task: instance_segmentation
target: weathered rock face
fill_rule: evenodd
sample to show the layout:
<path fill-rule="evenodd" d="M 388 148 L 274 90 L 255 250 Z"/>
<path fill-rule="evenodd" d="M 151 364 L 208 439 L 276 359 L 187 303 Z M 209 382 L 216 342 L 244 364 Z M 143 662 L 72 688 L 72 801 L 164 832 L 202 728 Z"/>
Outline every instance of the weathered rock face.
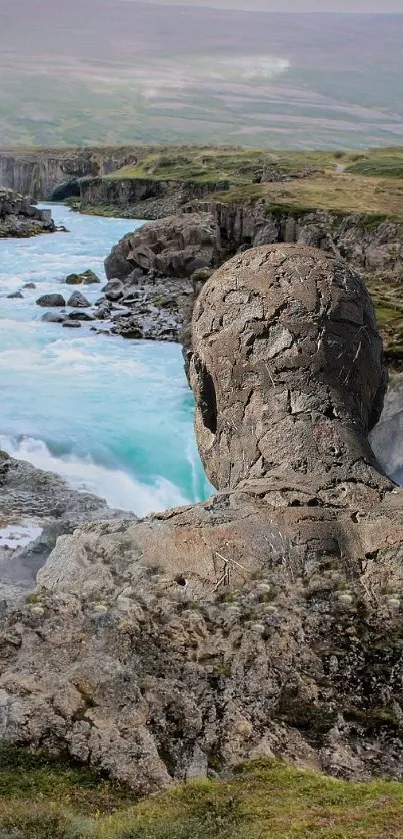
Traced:
<path fill-rule="evenodd" d="M 0 151 L 0 185 L 37 199 L 45 199 L 62 200 L 70 194 L 77 194 L 77 190 L 71 190 L 72 183 L 85 176 L 110 174 L 122 166 L 136 162 L 138 158 L 135 149 L 128 149 L 122 148 L 111 153 L 106 150 L 80 149 L 63 151 L 59 149 L 42 151 L 38 150 L 16 152 Z"/>
<path fill-rule="evenodd" d="M 192 310 L 195 285 L 192 278 L 202 271 L 210 271 L 222 261 L 223 253 L 218 225 L 210 214 L 195 213 L 169 217 L 146 226 L 124 237 L 112 250 L 105 262 L 106 275 L 111 280 L 105 290 L 106 301 L 120 304 L 113 315 L 111 306 L 104 308 L 105 316 L 115 323 L 114 331 L 129 337 L 141 337 L 177 340 L 188 308 Z"/>
<path fill-rule="evenodd" d="M 27 237 L 42 233 L 52 232 L 56 229 L 49 210 L 39 210 L 36 206 L 32 205 L 30 198 L 0 187 L 0 238 L 15 237 Z"/>
<path fill-rule="evenodd" d="M 271 211 L 270 204 L 258 205 L 254 208 L 242 207 L 236 208 L 217 203 L 215 213 L 223 235 L 233 237 L 241 243 L 249 240 L 253 247 L 265 244 L 280 243 L 293 243 L 315 247 L 346 259 L 349 263 L 369 274 L 379 272 L 399 273 L 403 268 L 403 242 L 397 224 L 390 221 L 375 221 L 357 214 L 345 214 L 326 211 L 303 212 L 284 210 L 279 205 L 275 211 Z M 208 208 L 211 213 L 212 208 L 208 204 L 199 206 Z"/>
<path fill-rule="evenodd" d="M 194 309 L 190 379 L 197 400 L 196 433 L 207 474 L 217 488 L 236 487 L 242 478 L 291 469 L 310 476 L 325 468 L 328 473 L 334 468 L 335 451 L 345 470 L 348 466 L 349 449 L 355 436 L 353 457 L 371 457 L 366 440 L 367 431 L 379 420 L 386 388 L 382 344 L 377 332 L 373 307 L 363 281 L 346 264 L 304 247 L 284 247 L 273 248 L 260 247 L 234 258 L 217 271 L 201 292 Z"/>
<path fill-rule="evenodd" d="M 371 306 L 359 276 L 339 260 L 304 247 L 261 247 L 232 260 L 208 280 L 194 314 L 191 377 L 197 404 L 197 432 L 201 455 L 220 492 L 208 502 L 134 522 L 93 522 L 60 539 L 39 574 L 35 600 L 4 616 L 1 643 L 0 734 L 11 741 L 59 749 L 130 783 L 139 793 L 156 790 L 176 779 L 228 769 L 245 758 L 274 754 L 313 765 L 337 775 L 364 779 L 377 772 L 402 779 L 403 667 L 401 649 L 403 566 L 402 493 L 378 469 L 365 435 L 380 410 L 385 383 L 381 348 Z"/>

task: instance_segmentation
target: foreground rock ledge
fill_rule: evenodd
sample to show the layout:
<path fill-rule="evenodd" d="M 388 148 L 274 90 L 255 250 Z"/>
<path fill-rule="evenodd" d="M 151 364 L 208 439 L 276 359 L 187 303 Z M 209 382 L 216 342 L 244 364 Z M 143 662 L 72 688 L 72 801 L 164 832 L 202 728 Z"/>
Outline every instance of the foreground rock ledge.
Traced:
<path fill-rule="evenodd" d="M 379 470 L 366 435 L 379 416 L 385 388 L 382 350 L 369 297 L 359 276 L 343 262 L 302 246 L 263 246 L 236 257 L 218 270 L 204 286 L 194 311 L 190 377 L 196 400 L 196 434 L 207 473 L 219 492 L 205 504 L 174 510 L 136 522 L 114 521 L 92 522 L 60 538 L 38 576 L 38 588 L 22 608 L 4 614 L 2 623 L 0 697 L 1 735 L 11 741 L 67 753 L 131 784 L 135 791 L 148 794 L 178 779 L 219 773 L 247 758 L 273 754 L 341 776 L 365 779 L 376 773 L 403 778 L 402 493 Z"/>

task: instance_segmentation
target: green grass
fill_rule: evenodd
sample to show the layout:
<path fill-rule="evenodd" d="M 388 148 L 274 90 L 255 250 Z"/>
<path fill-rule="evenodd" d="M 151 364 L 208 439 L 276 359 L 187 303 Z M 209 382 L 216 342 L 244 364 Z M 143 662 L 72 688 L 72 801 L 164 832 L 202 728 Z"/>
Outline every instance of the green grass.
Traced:
<path fill-rule="evenodd" d="M 228 181 L 233 185 L 250 184 L 267 166 L 285 174 L 309 169 L 333 168 L 340 158 L 338 152 L 270 152 L 262 148 L 248 148 L 225 146 L 209 147 L 203 146 L 163 148 L 145 156 L 137 166 L 125 166 L 109 177 L 114 179 L 131 178 L 151 178 L 156 180 L 191 181 L 198 183 Z"/>
<path fill-rule="evenodd" d="M 374 276 L 367 276 L 366 280 L 374 306 L 378 325 L 384 345 L 386 360 L 390 366 L 401 369 L 403 358 L 403 287 L 400 278 L 386 275 L 384 277 Z"/>
<path fill-rule="evenodd" d="M 351 173 L 368 177 L 395 178 L 399 179 L 403 178 L 403 149 L 395 149 L 392 154 L 390 150 L 385 150 L 384 154 L 374 151 L 368 157 L 364 155 L 358 160 L 347 167 L 346 171 Z"/>
<path fill-rule="evenodd" d="M 138 164 L 123 167 L 107 178 L 112 180 L 134 178 L 211 185 L 213 198 L 228 203 L 243 203 L 265 198 L 270 204 L 291 212 L 293 208 L 301 212 L 320 209 L 326 209 L 338 213 L 358 213 L 364 215 L 363 224 L 369 228 L 388 218 L 402 219 L 403 213 L 403 149 L 390 150 L 374 149 L 361 152 L 323 151 L 282 151 L 225 146 L 210 147 L 198 146 L 157 147 L 144 155 Z M 257 184 L 264 170 L 271 169 L 288 179 Z M 229 190 L 214 192 L 214 184 L 229 182 Z"/>
<path fill-rule="evenodd" d="M 179 785 L 158 796 L 135 802 L 127 792 L 109 782 L 98 780 L 89 770 L 67 767 L 17 749 L 4 748 L 0 750 L 0 837 L 18 839 L 397 839 L 403 835 L 403 783 L 380 780 L 367 784 L 348 783 L 269 759 L 243 765 L 229 780 L 205 780 Z"/>

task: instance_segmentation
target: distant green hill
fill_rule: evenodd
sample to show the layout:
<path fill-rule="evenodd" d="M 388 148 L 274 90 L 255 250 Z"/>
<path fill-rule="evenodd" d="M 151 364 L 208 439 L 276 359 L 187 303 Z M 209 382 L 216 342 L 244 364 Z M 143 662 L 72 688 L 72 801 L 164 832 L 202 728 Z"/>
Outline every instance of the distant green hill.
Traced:
<path fill-rule="evenodd" d="M 226 143 L 283 148 L 351 148 L 401 145 L 403 126 L 403 100 L 400 93 L 403 70 L 403 15 L 298 15 L 229 11 L 112 0 L 70 0 L 69 4 L 50 0 L 0 0 L 0 145 L 84 145 L 150 142 L 193 143 Z"/>

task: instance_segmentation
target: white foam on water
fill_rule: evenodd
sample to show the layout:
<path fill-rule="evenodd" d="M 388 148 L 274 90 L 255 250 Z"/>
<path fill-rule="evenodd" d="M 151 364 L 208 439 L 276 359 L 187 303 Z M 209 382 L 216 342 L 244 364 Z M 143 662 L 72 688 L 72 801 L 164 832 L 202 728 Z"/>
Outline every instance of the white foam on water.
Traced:
<path fill-rule="evenodd" d="M 0 431 L 4 436 L 0 443 L 11 455 L 63 476 L 72 487 L 93 492 L 106 499 L 109 504 L 144 515 L 151 511 L 201 500 L 210 492 L 197 454 L 192 427 L 192 406 L 185 383 L 180 352 L 177 346 L 143 341 L 127 342 L 124 338 L 95 335 L 90 324 L 73 333 L 57 324 L 41 322 L 44 310 L 36 305 L 36 299 L 45 292 L 60 292 L 66 298 L 76 289 L 63 283 L 68 273 L 92 268 L 103 281 L 103 258 L 122 235 L 142 224 L 133 220 L 106 219 L 72 214 L 64 206 L 52 206 L 52 214 L 58 223 L 64 223 L 71 232 L 20 240 L 1 240 L 0 245 L 0 295 L 6 295 L 29 281 L 35 282 L 37 288 L 23 291 L 24 299 L 0 299 Z M 103 284 L 79 289 L 90 301 L 97 300 Z"/>
<path fill-rule="evenodd" d="M 10 523 L 0 528 L 0 548 L 6 547 L 13 550 L 27 545 L 41 534 L 43 528 L 34 520 L 25 519 L 18 522 Z"/>
<path fill-rule="evenodd" d="M 17 459 L 28 461 L 37 468 L 59 474 L 74 489 L 93 493 L 106 500 L 109 506 L 132 511 L 141 516 L 166 509 L 170 507 L 184 505 L 190 502 L 172 482 L 160 476 L 156 477 L 153 484 L 149 485 L 137 480 L 125 471 L 118 469 L 110 469 L 94 462 L 90 456 L 82 458 L 72 454 L 57 457 L 53 455 L 43 441 L 30 437 L 24 437 L 18 440 L 2 435 L 0 439 L 0 448 Z"/>

